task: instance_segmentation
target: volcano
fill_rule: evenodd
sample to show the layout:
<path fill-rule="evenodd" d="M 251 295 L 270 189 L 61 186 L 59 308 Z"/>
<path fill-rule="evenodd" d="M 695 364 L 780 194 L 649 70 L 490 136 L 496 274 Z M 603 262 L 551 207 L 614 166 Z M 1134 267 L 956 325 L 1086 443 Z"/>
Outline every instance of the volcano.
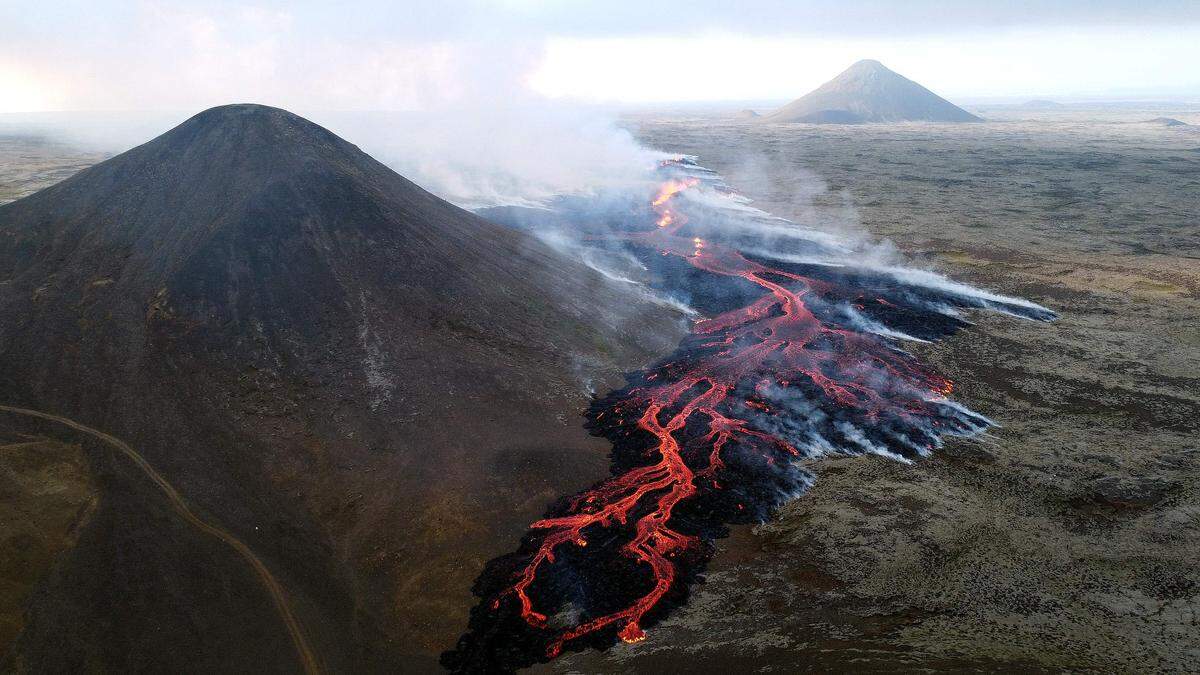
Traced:
<path fill-rule="evenodd" d="M 523 233 L 482 219 L 431 195 L 330 132 L 285 110 L 236 104 L 203 111 L 162 136 L 0 209 L 0 387 L 6 404 L 52 413 L 107 432 L 135 449 L 201 518 L 244 542 L 277 578 L 322 666 L 336 671 L 428 666 L 459 632 L 477 562 L 499 554 L 543 508 L 549 496 L 576 490 L 605 474 L 604 446 L 569 419 L 586 406 L 585 380 L 615 375 L 669 350 L 679 337 L 678 316 Z M 238 553 L 172 513 L 159 488 L 118 453 L 79 436 L 101 490 L 97 504 L 80 516 L 78 541 L 40 582 L 5 666 L 43 670 L 248 670 L 269 663 L 290 671 L 298 656 L 265 591 Z M 64 432 L 41 423 L 36 433 Z"/>
<path fill-rule="evenodd" d="M 918 121 L 949 123 L 982 121 L 978 117 L 956 106 L 917 83 L 894 72 L 876 60 L 861 60 L 821 87 L 763 117 L 764 121 L 827 124 Z"/>

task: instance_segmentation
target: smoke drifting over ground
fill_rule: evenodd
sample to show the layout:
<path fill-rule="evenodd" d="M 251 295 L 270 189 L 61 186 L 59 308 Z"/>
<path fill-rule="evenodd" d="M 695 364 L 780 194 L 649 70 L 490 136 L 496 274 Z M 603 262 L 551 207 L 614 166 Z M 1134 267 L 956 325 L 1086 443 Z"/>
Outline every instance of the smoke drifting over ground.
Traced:
<path fill-rule="evenodd" d="M 331 115 L 327 122 L 332 129 L 359 143 L 367 151 L 405 176 L 442 197 L 468 208 L 508 205 L 537 206 L 563 194 L 592 194 L 640 182 L 663 154 L 641 147 L 628 132 L 615 126 L 608 116 L 588 108 L 548 103 L 477 109 L 452 108 L 434 113 L 372 113 Z"/>
<path fill-rule="evenodd" d="M 443 198 L 468 208 L 508 205 L 536 206 L 562 194 L 592 194 L 646 180 L 646 174 L 664 154 L 640 146 L 629 132 L 614 125 L 610 116 L 593 108 L 535 100 L 499 103 L 486 96 L 472 106 L 450 106 L 422 112 L 362 112 L 296 111 L 351 141 L 404 176 Z M 96 151 L 117 154 L 167 130 L 196 112 L 144 113 L 51 113 L 0 115 L 0 134 L 40 136 Z"/>

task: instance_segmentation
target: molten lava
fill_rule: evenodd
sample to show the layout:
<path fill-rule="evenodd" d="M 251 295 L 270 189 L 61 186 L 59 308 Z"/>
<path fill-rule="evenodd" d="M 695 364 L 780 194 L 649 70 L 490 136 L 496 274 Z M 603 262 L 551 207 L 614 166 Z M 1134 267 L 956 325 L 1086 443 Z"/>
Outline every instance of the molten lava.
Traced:
<path fill-rule="evenodd" d="M 713 247 L 706 251 L 701 238 L 680 239 L 676 233 L 681 221 L 658 221 L 663 228 L 642 237 L 662 251 L 686 258 L 691 265 L 714 274 L 740 276 L 762 287 L 768 293 L 752 305 L 697 324 L 696 333 L 711 337 L 706 345 L 719 349 L 700 361 L 686 365 L 682 377 L 630 393 L 632 402 L 645 404 L 636 426 L 657 438 L 656 462 L 610 479 L 582 496 L 578 513 L 536 521 L 531 527 L 546 533 L 539 548 L 509 592 L 520 601 L 522 616 L 534 627 L 545 627 L 547 617 L 536 609 L 527 592 L 544 564 L 554 562 L 557 547 L 585 542 L 584 529 L 634 522 L 635 534 L 623 547 L 624 554 L 647 566 L 655 578 L 652 589 L 618 611 L 607 613 L 563 630 L 548 646 L 548 656 L 556 656 L 564 643 L 613 624 L 620 625 L 619 637 L 627 643 L 645 638 L 641 619 L 661 600 L 675 581 L 674 555 L 698 544 L 696 538 L 673 530 L 670 523 L 675 506 L 697 493 L 697 476 L 707 478 L 710 488 L 723 466 L 721 450 L 732 442 L 758 448 L 766 459 L 780 452 L 797 457 L 800 453 L 781 437 L 752 429 L 747 422 L 719 411 L 730 395 L 746 378 L 758 378 L 758 386 L 806 377 L 840 405 L 864 407 L 870 415 L 929 415 L 928 404 L 950 387 L 946 380 L 918 369 L 910 360 L 865 335 L 824 327 L 806 307 L 803 298 L 816 285 L 812 280 L 752 263 L 733 250 Z M 693 419 L 705 425 L 703 443 L 712 449 L 706 465 L 698 472 L 690 468 L 676 435 Z M 670 218 L 670 200 L 695 182 L 667 181 L 652 204 L 664 218 Z M 796 282 L 791 289 L 769 279 L 773 276 Z M 888 392 L 877 391 L 873 382 L 889 381 Z"/>
<path fill-rule="evenodd" d="M 883 336 L 846 325 L 847 316 L 861 316 L 869 304 L 884 313 L 944 301 L 907 295 L 869 298 L 858 288 L 757 261 L 729 244 L 691 230 L 680 197 L 702 183 L 695 176 L 669 177 L 649 202 L 654 224 L 612 235 L 633 247 L 677 260 L 753 300 L 700 321 L 674 355 L 648 370 L 630 376 L 629 386 L 595 402 L 589 414 L 589 428 L 613 441 L 613 477 L 553 507 L 547 517 L 534 522 L 519 551 L 491 563 L 475 588 L 486 600 L 473 614 L 471 631 L 445 659 L 452 670 L 509 669 L 558 655 L 567 645 L 645 640 L 645 628 L 686 596 L 686 582 L 701 570 L 727 523 L 761 521 L 783 502 L 801 492 L 813 480 L 800 461 L 830 453 L 874 453 L 898 459 L 927 454 L 945 435 L 978 433 L 989 421 L 947 400 L 952 382 L 927 370 Z"/>

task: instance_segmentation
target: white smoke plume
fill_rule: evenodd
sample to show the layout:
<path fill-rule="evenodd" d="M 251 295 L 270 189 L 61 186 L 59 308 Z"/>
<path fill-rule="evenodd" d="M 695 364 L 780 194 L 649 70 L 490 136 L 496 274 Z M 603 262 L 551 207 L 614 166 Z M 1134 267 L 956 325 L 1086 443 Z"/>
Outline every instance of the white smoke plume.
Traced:
<path fill-rule="evenodd" d="M 416 183 L 442 197 L 467 208 L 508 205 L 537 206 L 560 194 L 589 194 L 630 185 L 645 179 L 645 175 L 663 155 L 639 145 L 629 132 L 616 126 L 609 116 L 592 108 L 532 100 L 520 104 L 485 108 L 453 108 L 427 113 L 348 113 L 317 116 L 331 128 Z"/>

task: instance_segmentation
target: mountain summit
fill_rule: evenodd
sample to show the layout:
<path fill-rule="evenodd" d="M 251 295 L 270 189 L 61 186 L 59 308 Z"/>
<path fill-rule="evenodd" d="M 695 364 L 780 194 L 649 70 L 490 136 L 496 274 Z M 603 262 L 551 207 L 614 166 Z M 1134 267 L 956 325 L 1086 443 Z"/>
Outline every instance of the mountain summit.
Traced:
<path fill-rule="evenodd" d="M 873 122 L 926 121 L 931 122 L 972 122 L 980 119 L 937 95 L 919 84 L 896 73 L 875 60 L 863 60 L 854 64 L 835 78 L 812 92 L 763 117 L 763 121 L 847 124 Z"/>

